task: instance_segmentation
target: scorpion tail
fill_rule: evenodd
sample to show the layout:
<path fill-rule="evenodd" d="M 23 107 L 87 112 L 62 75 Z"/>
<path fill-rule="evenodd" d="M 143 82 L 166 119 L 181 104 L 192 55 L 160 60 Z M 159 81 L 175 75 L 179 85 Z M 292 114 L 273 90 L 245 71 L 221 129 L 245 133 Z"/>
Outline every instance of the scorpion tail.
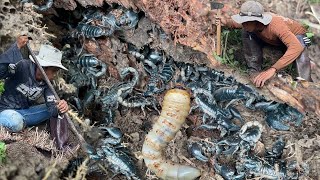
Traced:
<path fill-rule="evenodd" d="M 190 109 L 190 95 L 184 90 L 174 89 L 167 92 L 164 98 L 163 104 L 163 108 L 159 118 L 155 124 L 153 125 L 153 129 L 148 133 L 145 139 L 142 149 L 142 153 L 147 167 L 154 172 L 155 172 L 158 177 L 165 179 L 195 179 L 201 175 L 199 170 L 190 166 L 179 165 L 165 159 L 162 152 L 163 148 L 173 139 L 185 121 Z"/>

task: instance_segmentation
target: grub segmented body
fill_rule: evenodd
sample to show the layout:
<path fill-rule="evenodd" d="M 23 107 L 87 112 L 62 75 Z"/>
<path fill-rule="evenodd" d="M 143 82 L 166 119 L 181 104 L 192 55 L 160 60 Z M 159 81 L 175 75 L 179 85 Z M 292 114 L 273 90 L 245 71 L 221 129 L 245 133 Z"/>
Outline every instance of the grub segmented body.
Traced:
<path fill-rule="evenodd" d="M 143 47 L 142 51 L 141 49 L 137 49 L 135 45 L 134 47 L 134 45 L 129 43 L 128 46 L 128 53 L 135 57 L 136 59 L 141 60 L 142 60 L 142 61 L 147 59 L 147 56 L 149 52 L 149 49 L 147 45 L 147 47 Z"/>
<path fill-rule="evenodd" d="M 139 52 L 137 51 L 130 50 L 127 52 L 133 56 L 138 59 L 143 60 L 145 59 L 145 56 Z"/>
<path fill-rule="evenodd" d="M 165 159 L 162 151 L 167 145 L 174 137 L 184 123 L 187 116 L 188 116 L 190 108 L 190 96 L 187 91 L 178 89 L 172 89 L 167 92 L 164 98 L 162 109 L 160 116 L 157 121 L 153 126 L 152 130 L 148 133 L 145 139 L 142 149 L 142 153 L 147 167 L 152 171 L 159 177 L 163 179 L 194 179 L 200 176 L 200 170 L 193 167 L 184 165 L 176 164 Z"/>

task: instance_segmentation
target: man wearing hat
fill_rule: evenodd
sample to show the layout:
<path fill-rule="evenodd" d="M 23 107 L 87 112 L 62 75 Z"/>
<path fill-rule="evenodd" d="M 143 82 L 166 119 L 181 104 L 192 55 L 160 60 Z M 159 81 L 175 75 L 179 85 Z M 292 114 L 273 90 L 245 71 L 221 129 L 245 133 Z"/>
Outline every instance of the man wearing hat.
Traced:
<path fill-rule="evenodd" d="M 268 79 L 274 76 L 276 72 L 284 68 L 293 62 L 295 62 L 298 77 L 308 81 L 312 81 L 311 76 L 311 66 L 307 51 L 307 46 L 310 45 L 310 39 L 306 37 L 306 29 L 299 23 L 297 21 L 274 14 L 265 12 L 263 7 L 258 1 L 246 1 L 241 7 L 240 13 L 232 16 L 232 20 L 221 19 L 221 23 L 232 28 L 243 28 L 242 38 L 243 42 L 243 47 L 246 63 L 249 69 L 249 73 L 256 87 L 262 87 Z M 278 61 L 265 71 L 262 71 L 263 56 L 262 55 L 262 47 L 266 44 L 277 46 L 285 50 L 284 54 Z"/>
<path fill-rule="evenodd" d="M 5 80 L 5 90 L 0 98 L 0 125 L 8 129 L 13 132 L 21 131 L 26 126 L 34 126 L 48 119 L 58 117 L 59 113 L 64 113 L 68 111 L 68 104 L 64 99 L 57 102 L 53 94 L 45 82 L 40 70 L 39 70 L 30 56 L 31 61 L 23 58 L 19 48 L 25 46 L 28 40 L 28 36 L 19 36 L 16 43 L 13 44 L 7 51 L 0 55 L 0 78 Z M 41 47 L 37 58 L 49 79 L 51 81 L 60 69 L 68 70 L 61 64 L 62 55 L 61 51 L 49 45 L 41 45 Z M 36 105 L 36 101 L 40 99 L 40 97 L 44 97 L 45 101 L 45 104 Z"/>

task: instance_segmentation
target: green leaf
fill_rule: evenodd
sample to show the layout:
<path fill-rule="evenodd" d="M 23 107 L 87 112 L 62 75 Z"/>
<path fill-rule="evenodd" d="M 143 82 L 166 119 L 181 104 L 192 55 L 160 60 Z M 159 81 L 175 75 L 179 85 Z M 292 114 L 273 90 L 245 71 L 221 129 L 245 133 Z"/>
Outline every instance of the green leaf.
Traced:
<path fill-rule="evenodd" d="M 216 60 L 220 62 L 223 62 L 225 60 L 223 58 L 217 55 L 216 54 L 215 52 L 213 55 Z"/>
<path fill-rule="evenodd" d="M 0 141 L 0 163 L 3 163 L 5 161 L 6 153 L 5 155 L 6 147 L 5 143 Z"/>
<path fill-rule="evenodd" d="M 314 35 L 314 33 L 308 32 L 307 31 L 306 35 L 308 38 L 312 38 Z"/>
<path fill-rule="evenodd" d="M 4 87 L 4 81 L 0 81 L 0 95 L 4 92 L 5 88 Z"/>

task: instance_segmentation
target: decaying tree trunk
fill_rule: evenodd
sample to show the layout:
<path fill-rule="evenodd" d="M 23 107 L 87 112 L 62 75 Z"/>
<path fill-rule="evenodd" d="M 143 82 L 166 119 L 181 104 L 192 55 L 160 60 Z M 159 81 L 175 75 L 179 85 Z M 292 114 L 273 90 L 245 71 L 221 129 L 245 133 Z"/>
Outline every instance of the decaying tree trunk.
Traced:
<path fill-rule="evenodd" d="M 136 11 L 143 11 L 154 23 L 159 25 L 167 34 L 172 34 L 174 38 L 174 42 L 190 47 L 195 50 L 201 51 L 206 54 L 212 66 L 217 68 L 222 65 L 215 59 L 213 55 L 215 51 L 215 38 L 216 30 L 215 23 L 216 11 L 210 9 L 209 0 L 105 0 L 105 2 L 109 4 L 116 3 Z M 294 88 L 292 85 L 293 81 L 286 79 L 275 77 L 266 87 L 266 89 L 279 99 L 297 108 L 300 112 L 310 111 L 320 115 L 320 85 L 318 84 L 305 82 L 299 82 Z M 225 5 L 222 11 L 223 18 L 230 18 L 231 14 L 236 14 L 239 10 L 240 5 L 242 4 L 241 0 L 232 1 L 220 0 Z M 75 9 L 76 5 L 73 0 L 56 0 L 55 4 L 68 10 Z M 74 0 L 85 7 L 90 5 L 99 7 L 103 5 L 103 0 Z"/>
<path fill-rule="evenodd" d="M 274 95 L 281 100 L 296 108 L 301 112 L 310 111 L 310 112 L 314 112 L 318 115 L 320 115 L 320 84 L 312 83 L 313 82 L 302 81 L 297 83 L 293 81 L 290 77 L 284 78 L 279 77 L 274 79 L 267 85 L 267 89 Z"/>

